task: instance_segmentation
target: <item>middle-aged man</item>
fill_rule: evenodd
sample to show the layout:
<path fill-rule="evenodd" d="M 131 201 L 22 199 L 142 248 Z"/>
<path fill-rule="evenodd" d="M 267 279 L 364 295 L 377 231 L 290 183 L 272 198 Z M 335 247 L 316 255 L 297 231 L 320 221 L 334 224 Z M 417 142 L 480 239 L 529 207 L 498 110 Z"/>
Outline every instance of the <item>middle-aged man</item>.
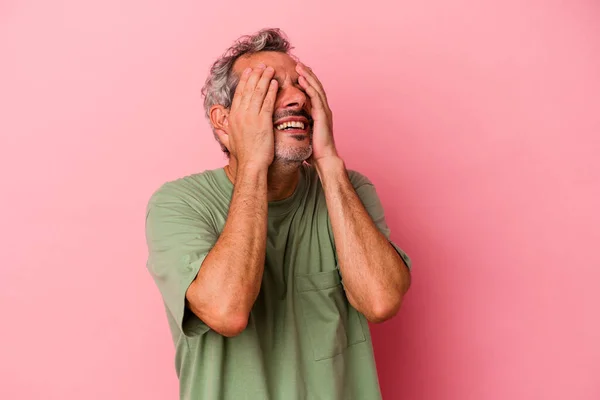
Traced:
<path fill-rule="evenodd" d="M 368 323 L 385 321 L 396 314 L 410 285 L 410 261 L 406 254 L 389 240 L 390 231 L 373 184 L 365 176 L 347 169 L 334 144 L 332 114 L 323 87 L 313 71 L 292 56 L 290 43 L 279 29 L 267 29 L 239 39 L 213 65 L 204 88 L 205 110 L 215 136 L 228 158 L 228 165 L 166 182 L 152 196 L 147 207 L 146 232 L 149 255 L 147 266 L 162 295 L 176 351 L 175 361 L 182 399 L 280 399 L 371 400 L 381 398 Z"/>

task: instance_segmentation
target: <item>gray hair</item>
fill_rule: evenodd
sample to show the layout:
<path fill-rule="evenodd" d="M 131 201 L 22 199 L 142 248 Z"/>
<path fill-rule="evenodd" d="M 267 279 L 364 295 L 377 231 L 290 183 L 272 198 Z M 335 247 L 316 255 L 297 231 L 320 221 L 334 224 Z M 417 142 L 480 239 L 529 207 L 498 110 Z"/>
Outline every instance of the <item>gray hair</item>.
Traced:
<path fill-rule="evenodd" d="M 231 107 L 233 96 L 240 78 L 233 72 L 233 66 L 236 60 L 243 56 L 249 55 L 263 51 L 274 51 L 289 54 L 293 48 L 288 40 L 286 35 L 280 29 L 274 28 L 267 28 L 259 31 L 251 35 L 245 35 L 236 40 L 232 46 L 224 52 L 222 56 L 214 62 L 211 68 L 202 90 L 204 101 L 205 116 L 210 121 L 210 110 L 213 105 L 220 104 L 227 108 Z M 229 157 L 229 151 L 219 140 L 211 123 L 215 138 L 221 146 L 223 152 Z"/>

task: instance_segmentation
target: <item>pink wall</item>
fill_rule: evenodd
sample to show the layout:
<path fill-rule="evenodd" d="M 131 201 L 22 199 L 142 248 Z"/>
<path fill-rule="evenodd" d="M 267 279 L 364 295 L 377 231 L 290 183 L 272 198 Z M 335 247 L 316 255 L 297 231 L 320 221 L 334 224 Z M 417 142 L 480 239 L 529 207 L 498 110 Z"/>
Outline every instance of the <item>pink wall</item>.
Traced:
<path fill-rule="evenodd" d="M 269 25 L 285 28 L 297 48 L 297 54 L 316 70 L 325 84 L 334 110 L 337 140 L 349 166 L 367 173 L 379 188 L 395 238 L 414 258 L 414 285 L 398 317 L 372 330 L 385 399 L 473 400 L 596 400 L 600 398 L 599 238 L 600 222 L 600 5 L 593 1 L 369 1 L 369 8 L 323 5 L 317 0 L 290 3 L 222 2 L 134 0 L 76 1 L 3 0 L 0 5 L 0 168 L 2 172 L 0 294 L 0 399 L 175 399 L 176 391 L 172 346 L 158 293 L 145 269 L 144 208 L 150 193 L 163 181 L 207 168 L 220 167 L 224 161 L 204 119 L 199 92 L 210 62 L 238 35 Z"/>

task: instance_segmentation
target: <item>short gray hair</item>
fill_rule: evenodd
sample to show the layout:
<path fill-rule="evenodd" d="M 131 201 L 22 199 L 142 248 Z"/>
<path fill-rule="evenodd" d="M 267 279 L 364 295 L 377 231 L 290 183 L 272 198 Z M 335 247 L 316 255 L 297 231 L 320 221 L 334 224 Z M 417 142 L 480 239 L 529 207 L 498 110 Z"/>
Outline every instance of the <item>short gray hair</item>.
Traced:
<path fill-rule="evenodd" d="M 290 53 L 293 48 L 284 32 L 277 28 L 267 28 L 259 31 L 251 35 L 245 35 L 237 39 L 231 47 L 224 52 L 220 58 L 215 61 L 211 68 L 202 90 L 204 101 L 205 116 L 210 121 L 210 110 L 213 105 L 220 104 L 227 108 L 231 107 L 233 96 L 240 78 L 233 72 L 233 66 L 236 60 L 243 56 L 249 55 L 263 51 L 272 51 L 279 52 L 291 55 Z M 219 140 L 211 123 L 215 139 L 219 142 L 224 153 L 229 157 L 229 151 Z"/>

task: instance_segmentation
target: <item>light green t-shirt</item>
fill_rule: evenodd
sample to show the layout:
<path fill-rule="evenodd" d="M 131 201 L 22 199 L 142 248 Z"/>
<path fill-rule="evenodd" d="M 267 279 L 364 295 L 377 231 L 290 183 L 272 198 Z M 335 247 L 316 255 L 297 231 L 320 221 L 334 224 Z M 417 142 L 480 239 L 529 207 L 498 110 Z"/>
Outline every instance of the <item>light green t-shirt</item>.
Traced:
<path fill-rule="evenodd" d="M 147 208 L 146 232 L 149 255 L 147 266 L 163 298 L 176 351 L 175 365 L 180 384 L 180 399 L 269 400 L 375 400 L 381 398 L 368 323 L 363 315 L 351 306 L 346 297 L 336 259 L 336 252 L 323 189 L 315 169 L 303 164 L 298 186 L 291 197 L 268 204 L 268 231 L 265 266 L 260 292 L 251 312 L 246 329 L 238 336 L 227 338 L 210 329 L 185 306 L 185 292 L 197 274 L 205 257 L 217 240 L 225 224 L 234 187 L 222 168 L 191 175 L 165 184 L 152 195 Z M 385 221 L 382 207 L 373 185 L 366 177 L 354 171 L 348 171 L 352 184 L 375 223 L 389 240 L 390 231 Z M 410 269 L 410 260 L 400 248 L 393 244 Z"/>

